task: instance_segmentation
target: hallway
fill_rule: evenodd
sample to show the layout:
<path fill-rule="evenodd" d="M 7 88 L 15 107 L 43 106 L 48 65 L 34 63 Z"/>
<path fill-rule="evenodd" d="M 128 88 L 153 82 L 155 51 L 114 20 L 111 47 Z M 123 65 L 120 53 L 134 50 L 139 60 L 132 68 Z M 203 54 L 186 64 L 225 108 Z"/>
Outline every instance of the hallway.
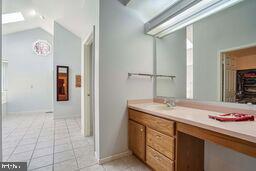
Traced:
<path fill-rule="evenodd" d="M 121 159 L 110 162 L 103 165 L 98 165 L 96 159 L 94 158 L 93 143 L 93 137 L 83 137 L 80 132 L 80 118 L 62 119 L 53 120 L 53 114 L 35 113 L 31 114 L 9 115 L 3 119 L 3 157 L 4 161 L 27 162 L 28 164 L 28 170 L 49 171 L 66 171 L 79 170 L 83 171 L 96 170 L 106 170 L 117 171 L 121 170 L 134 171 L 143 171 L 149 170 L 148 168 L 133 156 L 125 157 Z"/>

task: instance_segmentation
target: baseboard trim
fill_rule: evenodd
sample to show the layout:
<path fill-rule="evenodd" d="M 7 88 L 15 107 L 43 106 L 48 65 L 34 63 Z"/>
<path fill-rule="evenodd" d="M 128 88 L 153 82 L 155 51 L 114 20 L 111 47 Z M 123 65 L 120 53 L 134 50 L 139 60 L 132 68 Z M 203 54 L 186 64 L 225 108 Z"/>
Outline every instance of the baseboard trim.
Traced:
<path fill-rule="evenodd" d="M 39 113 L 45 113 L 51 111 L 53 111 L 53 109 L 45 109 L 43 110 L 30 111 L 26 111 L 14 112 L 8 112 L 7 110 L 7 115 L 8 115 L 11 114 L 9 115 L 16 114 L 26 114 Z"/>
<path fill-rule="evenodd" d="M 116 160 L 123 157 L 129 156 L 133 153 L 130 151 L 131 150 L 124 152 L 110 156 L 105 158 L 99 159 L 98 160 L 98 164 L 100 164 L 100 165 L 111 161 Z"/>
<path fill-rule="evenodd" d="M 73 118 L 78 118 L 82 116 L 79 114 L 71 115 L 73 114 L 54 114 L 54 119 L 60 119 Z"/>
<path fill-rule="evenodd" d="M 95 159 L 96 157 L 98 163 L 99 165 L 99 161 L 98 156 L 96 151 L 94 151 Z"/>

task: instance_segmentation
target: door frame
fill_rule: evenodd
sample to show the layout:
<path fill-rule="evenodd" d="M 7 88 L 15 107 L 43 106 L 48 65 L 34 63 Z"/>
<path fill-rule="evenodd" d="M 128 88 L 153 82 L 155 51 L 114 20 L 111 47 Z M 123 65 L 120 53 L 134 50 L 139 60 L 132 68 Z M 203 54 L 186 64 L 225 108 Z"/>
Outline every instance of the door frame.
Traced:
<path fill-rule="evenodd" d="M 223 68 L 222 63 L 223 65 L 223 54 L 230 51 L 239 50 L 247 48 L 254 47 L 256 46 L 256 42 L 252 43 L 239 46 L 219 50 L 217 54 L 217 73 L 218 71 L 217 75 L 218 77 L 217 79 L 218 83 L 217 81 L 218 87 L 218 93 L 217 100 L 221 102 L 224 102 L 222 101 L 223 97 L 223 91 L 222 93 L 223 89 L 222 87 L 223 83 L 223 77 L 222 72 Z"/>
<path fill-rule="evenodd" d="M 81 124 L 82 134 L 85 136 L 91 136 L 91 133 L 92 134 L 94 138 L 94 143 L 95 141 L 95 107 L 94 109 L 95 90 L 94 86 L 95 76 L 94 70 L 95 66 L 95 28 L 94 26 L 88 37 L 85 41 L 82 42 L 82 81 L 82 87 L 81 96 L 82 100 L 81 111 Z M 86 75 L 87 71 L 88 71 L 86 66 L 91 65 L 90 72 L 90 91 L 92 92 L 88 92 L 89 90 L 86 86 L 87 79 Z M 91 94 L 90 95 L 89 101 L 88 98 L 87 94 Z M 88 61 L 90 61 L 90 64 L 88 64 Z M 90 47 L 91 49 L 91 55 L 90 52 Z M 90 111 L 87 109 L 90 108 Z"/>

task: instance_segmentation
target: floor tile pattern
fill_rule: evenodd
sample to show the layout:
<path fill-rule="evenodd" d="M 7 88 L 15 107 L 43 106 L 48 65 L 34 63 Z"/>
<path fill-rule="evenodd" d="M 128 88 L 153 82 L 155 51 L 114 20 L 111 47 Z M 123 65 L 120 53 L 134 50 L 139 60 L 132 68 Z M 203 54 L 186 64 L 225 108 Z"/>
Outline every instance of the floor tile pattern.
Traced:
<path fill-rule="evenodd" d="M 149 171 L 150 169 L 133 156 L 125 157 L 99 166 L 94 156 L 94 145 L 92 137 L 83 137 L 80 132 L 81 126 L 80 118 L 60 119 L 53 119 L 53 114 L 37 113 L 31 114 L 12 114 L 3 118 L 3 130 L 2 134 L 3 138 L 3 161 L 23 162 L 27 162 L 29 171 L 105 171 Z"/>

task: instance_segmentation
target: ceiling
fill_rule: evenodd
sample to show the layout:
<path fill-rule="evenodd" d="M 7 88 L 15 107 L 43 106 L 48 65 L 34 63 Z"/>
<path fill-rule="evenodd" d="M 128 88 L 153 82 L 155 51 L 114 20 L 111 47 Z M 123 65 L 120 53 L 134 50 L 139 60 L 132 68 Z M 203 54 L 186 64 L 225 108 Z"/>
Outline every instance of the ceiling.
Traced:
<path fill-rule="evenodd" d="M 25 30 L 40 27 L 53 35 L 53 25 L 54 21 L 56 21 L 63 26 L 78 36 L 82 38 L 85 36 L 85 31 L 87 27 L 85 20 L 85 0 L 2 0 L 2 13 L 22 12 L 24 16 L 25 20 L 20 22 L 5 24 L 3 26 L 3 34 L 6 34 Z M 40 16 L 44 16 L 44 19 L 41 19 Z"/>
<path fill-rule="evenodd" d="M 168 8 L 180 0 L 130 0 L 128 7 L 129 7 L 135 10 L 142 20 L 142 21 L 146 23 Z"/>
<path fill-rule="evenodd" d="M 3 34 L 6 34 L 35 28 L 39 27 L 52 34 L 53 34 L 53 25 L 54 21 L 56 21 L 63 26 L 78 36 L 84 39 L 87 29 L 88 31 L 88 26 L 86 22 L 89 18 L 85 15 L 86 11 L 91 10 L 86 7 L 87 0 L 2 0 L 2 13 L 22 12 L 24 16 L 25 20 L 20 22 L 5 24 L 3 26 Z M 136 12 L 143 22 L 147 22 L 159 14 L 179 0 L 130 0 L 128 7 L 132 9 Z M 41 19 L 40 16 L 44 16 L 44 19 Z"/>

